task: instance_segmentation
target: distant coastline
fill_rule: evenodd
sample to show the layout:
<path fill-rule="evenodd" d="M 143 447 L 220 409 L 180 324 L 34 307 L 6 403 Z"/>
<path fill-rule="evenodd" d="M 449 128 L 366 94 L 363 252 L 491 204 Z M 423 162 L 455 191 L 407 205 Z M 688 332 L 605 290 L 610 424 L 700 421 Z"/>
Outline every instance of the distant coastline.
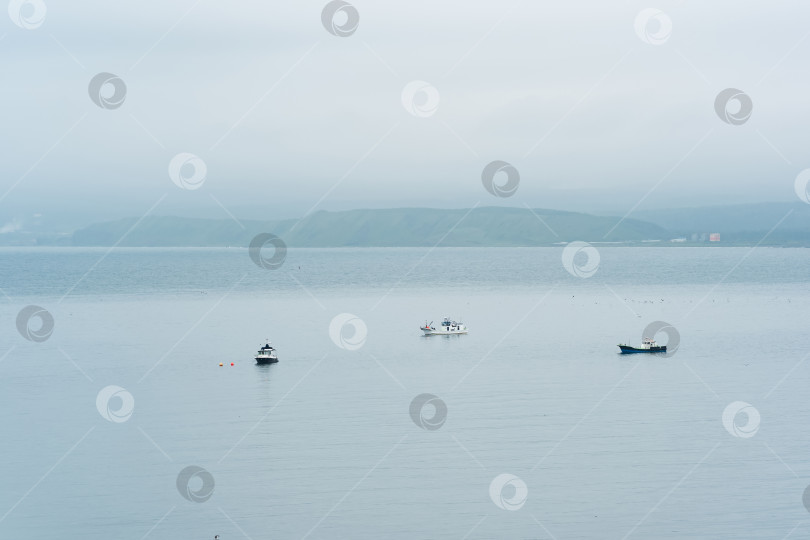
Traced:
<path fill-rule="evenodd" d="M 535 247 L 562 245 L 574 241 L 584 241 L 596 245 L 638 247 L 719 247 L 759 245 L 785 247 L 810 247 L 810 205 L 799 203 L 762 203 L 758 204 L 639 212 L 626 218 L 546 209 L 490 207 L 451 210 L 411 208 L 333 212 L 319 211 L 303 218 L 272 221 L 198 218 L 166 216 L 133 217 L 93 224 L 71 232 L 50 232 L 18 230 L 0 234 L 0 246 L 196 247 L 246 247 L 258 233 L 272 233 L 283 239 L 288 247 Z"/>

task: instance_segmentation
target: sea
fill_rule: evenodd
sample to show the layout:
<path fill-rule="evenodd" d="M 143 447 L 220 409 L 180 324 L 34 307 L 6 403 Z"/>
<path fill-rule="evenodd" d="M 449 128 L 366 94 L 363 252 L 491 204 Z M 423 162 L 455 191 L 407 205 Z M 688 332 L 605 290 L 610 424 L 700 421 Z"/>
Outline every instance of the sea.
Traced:
<path fill-rule="evenodd" d="M 753 247 L 585 246 L 573 253 L 562 248 L 388 248 L 290 249 L 272 264 L 258 265 L 243 248 L 0 248 L 0 538 L 101 540 L 120 539 L 440 539 L 777 539 L 810 537 L 810 249 Z M 448 317 L 466 324 L 468 335 L 424 337 L 419 327 Z M 620 355 L 617 343 L 640 344 L 644 336 L 668 345 L 667 354 Z M 279 363 L 256 366 L 253 355 L 268 340 L 277 350 Z"/>

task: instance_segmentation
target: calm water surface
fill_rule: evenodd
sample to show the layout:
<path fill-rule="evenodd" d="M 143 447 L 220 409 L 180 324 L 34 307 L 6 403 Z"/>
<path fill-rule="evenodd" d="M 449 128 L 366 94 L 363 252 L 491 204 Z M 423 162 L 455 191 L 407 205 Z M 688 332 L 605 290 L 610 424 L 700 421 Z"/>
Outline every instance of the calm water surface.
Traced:
<path fill-rule="evenodd" d="M 599 248 L 599 271 L 586 280 L 564 270 L 559 249 L 291 249 L 281 270 L 269 271 L 255 267 L 244 249 L 0 249 L 0 357 L 0 421 L 4 450 L 0 468 L 0 534 L 5 538 L 108 540 L 112 538 L 152 539 L 323 538 L 801 538 L 810 536 L 810 518 L 801 498 L 810 481 L 810 362 L 806 362 L 810 271 L 810 250 L 729 248 Z M 619 356 L 617 342 L 638 342 L 647 323 L 666 320 L 681 334 L 674 356 Z M 19 311 L 30 303 L 53 314 L 54 333 L 42 343 L 24 340 L 14 324 Z M 355 314 L 367 327 L 365 342 L 356 350 L 341 349 L 330 336 L 330 322 L 341 313 Z M 413 398 L 430 392 L 446 405 L 446 419 L 438 429 L 422 429 L 408 414 Z M 467 336 L 423 338 L 418 325 L 446 315 L 461 319 L 471 328 Z M 204 502 L 188 501 L 177 488 L 178 474 L 192 464 L 208 472 L 189 480 L 190 489 L 211 496 Z M 97 407 L 98 392 L 112 384 L 132 395 L 132 414 L 104 419 L 125 404 L 120 394 Z M 759 414 L 758 426 L 741 413 L 728 431 L 722 422 L 725 408 L 740 400 Z M 279 349 L 280 363 L 256 367 L 251 356 L 266 337 Z M 505 472 L 519 479 L 490 495 L 491 482 Z M 429 420 L 435 409 L 429 404 L 421 413 Z M 354 338 L 348 328 L 340 336 L 350 344 Z"/>

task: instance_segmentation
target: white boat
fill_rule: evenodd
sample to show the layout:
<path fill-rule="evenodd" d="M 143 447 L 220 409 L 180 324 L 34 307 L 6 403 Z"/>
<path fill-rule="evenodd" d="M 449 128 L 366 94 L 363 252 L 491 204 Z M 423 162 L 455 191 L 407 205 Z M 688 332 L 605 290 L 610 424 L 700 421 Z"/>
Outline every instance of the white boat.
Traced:
<path fill-rule="evenodd" d="M 447 317 L 445 317 L 439 326 L 433 326 L 433 323 L 425 323 L 425 325 L 419 328 L 424 332 L 424 335 L 447 335 L 468 334 L 467 326 L 462 323 L 454 321 Z"/>
<path fill-rule="evenodd" d="M 267 341 L 266 345 L 262 346 L 256 353 L 255 358 L 257 364 L 268 364 L 277 363 L 278 359 L 275 348 L 273 348 Z"/>

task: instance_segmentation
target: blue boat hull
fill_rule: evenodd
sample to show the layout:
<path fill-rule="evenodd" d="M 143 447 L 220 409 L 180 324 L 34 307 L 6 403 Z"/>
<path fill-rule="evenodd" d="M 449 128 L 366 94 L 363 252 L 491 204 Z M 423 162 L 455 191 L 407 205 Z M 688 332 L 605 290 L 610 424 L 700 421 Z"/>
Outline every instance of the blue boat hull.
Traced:
<path fill-rule="evenodd" d="M 666 353 L 668 347 L 664 346 L 659 346 L 648 348 L 637 348 L 625 345 L 618 345 L 621 351 L 621 354 L 651 353 Z"/>

